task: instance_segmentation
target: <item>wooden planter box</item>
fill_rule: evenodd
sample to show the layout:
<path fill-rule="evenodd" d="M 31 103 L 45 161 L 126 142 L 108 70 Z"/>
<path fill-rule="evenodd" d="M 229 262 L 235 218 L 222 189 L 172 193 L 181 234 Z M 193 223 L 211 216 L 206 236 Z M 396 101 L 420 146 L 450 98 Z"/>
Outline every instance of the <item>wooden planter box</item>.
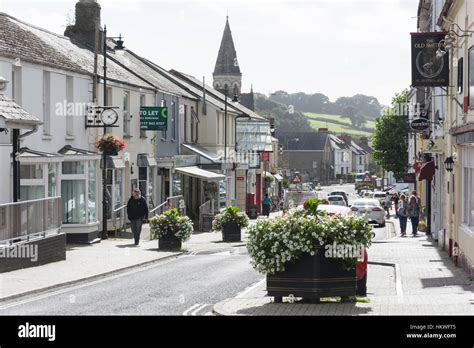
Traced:
<path fill-rule="evenodd" d="M 236 223 L 230 223 L 225 225 L 224 226 L 222 231 L 223 241 L 226 242 L 237 242 L 241 241 L 241 226 Z"/>
<path fill-rule="evenodd" d="M 158 240 L 159 249 L 166 250 L 180 250 L 182 246 L 182 241 L 173 234 L 169 233 L 162 237 Z"/>
<path fill-rule="evenodd" d="M 279 272 L 272 275 L 267 275 L 267 292 L 269 296 L 275 296 L 275 302 L 281 302 L 283 297 L 287 297 L 291 294 L 295 297 L 301 297 L 305 299 L 318 300 L 323 297 L 332 297 L 339 296 L 343 298 L 356 295 L 356 269 L 347 270 L 343 268 L 340 259 L 328 258 L 324 256 L 325 248 L 320 248 L 318 252 L 313 256 L 305 254 L 295 262 L 287 263 L 284 272 Z"/>

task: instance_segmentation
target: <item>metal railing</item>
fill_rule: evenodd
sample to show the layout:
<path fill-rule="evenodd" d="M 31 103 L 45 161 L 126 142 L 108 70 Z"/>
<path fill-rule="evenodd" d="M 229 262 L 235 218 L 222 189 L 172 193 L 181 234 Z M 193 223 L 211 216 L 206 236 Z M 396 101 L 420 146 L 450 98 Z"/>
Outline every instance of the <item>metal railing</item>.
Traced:
<path fill-rule="evenodd" d="M 11 203 L 0 204 L 0 244 L 11 244 L 35 238 L 42 238 L 54 233 L 60 233 L 62 224 L 62 202 L 61 197 L 55 197 Z"/>
<path fill-rule="evenodd" d="M 127 204 L 123 203 L 121 206 L 117 208 L 112 211 L 112 218 L 114 229 L 114 235 L 116 238 L 117 234 L 117 230 L 122 230 L 125 234 L 126 230 L 126 214 L 125 209 L 127 208 Z M 121 222 L 118 225 L 117 227 L 117 222 Z"/>

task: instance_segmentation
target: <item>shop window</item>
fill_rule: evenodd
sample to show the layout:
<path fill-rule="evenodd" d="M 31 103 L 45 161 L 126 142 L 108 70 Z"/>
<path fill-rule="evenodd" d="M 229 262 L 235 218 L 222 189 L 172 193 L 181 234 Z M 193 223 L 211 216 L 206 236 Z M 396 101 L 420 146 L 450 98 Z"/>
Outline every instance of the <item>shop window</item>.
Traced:
<path fill-rule="evenodd" d="M 88 174 L 88 201 L 89 223 L 92 222 L 97 221 L 97 208 L 96 210 L 97 203 L 96 174 L 96 161 L 89 161 Z"/>
<path fill-rule="evenodd" d="M 53 197 L 57 196 L 57 178 L 56 171 L 57 165 L 55 164 L 50 163 L 49 165 L 48 163 L 48 195 L 49 197 Z"/>
<path fill-rule="evenodd" d="M 146 197 L 148 196 L 147 181 L 147 167 L 139 167 L 139 171 L 138 176 L 139 174 L 138 182 L 138 186 L 141 192 L 142 196 Z"/>
<path fill-rule="evenodd" d="M 86 212 L 85 205 L 86 199 L 85 184 L 86 184 L 85 180 L 62 180 L 61 185 L 61 195 L 63 202 L 64 207 L 63 214 L 63 223 L 68 224 L 86 224 Z"/>
<path fill-rule="evenodd" d="M 20 196 L 22 201 L 41 199 L 45 197 L 45 190 L 43 185 L 36 185 L 34 186 L 21 186 L 20 189 Z"/>
<path fill-rule="evenodd" d="M 43 177 L 43 166 L 42 164 L 22 165 L 24 164 L 20 165 L 20 179 L 42 179 Z"/>
<path fill-rule="evenodd" d="M 67 161 L 62 163 L 62 174 L 69 175 L 73 175 L 84 174 L 84 162 L 76 161 Z"/>
<path fill-rule="evenodd" d="M 461 94 L 463 91 L 463 59 L 461 56 L 458 61 L 458 67 L 457 86 L 457 90 L 458 94 Z"/>

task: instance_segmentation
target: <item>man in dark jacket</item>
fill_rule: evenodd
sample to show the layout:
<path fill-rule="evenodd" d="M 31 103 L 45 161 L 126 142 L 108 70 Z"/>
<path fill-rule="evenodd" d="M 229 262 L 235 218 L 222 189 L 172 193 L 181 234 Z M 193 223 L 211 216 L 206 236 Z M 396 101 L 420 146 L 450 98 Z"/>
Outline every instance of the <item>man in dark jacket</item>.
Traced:
<path fill-rule="evenodd" d="M 128 200 L 127 207 L 127 211 L 128 219 L 130 220 L 132 232 L 134 236 L 135 241 L 135 245 L 139 244 L 140 235 L 142 226 L 143 220 L 148 218 L 148 206 L 145 198 L 141 196 L 141 192 L 137 187 L 133 191 L 132 197 Z"/>

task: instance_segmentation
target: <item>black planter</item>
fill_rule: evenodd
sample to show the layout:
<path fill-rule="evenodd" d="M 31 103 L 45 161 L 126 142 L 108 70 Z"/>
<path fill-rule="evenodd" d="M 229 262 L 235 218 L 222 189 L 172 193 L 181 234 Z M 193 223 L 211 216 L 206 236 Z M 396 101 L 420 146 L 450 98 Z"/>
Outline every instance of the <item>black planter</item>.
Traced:
<path fill-rule="evenodd" d="M 161 237 L 158 241 L 159 249 L 166 250 L 180 250 L 182 246 L 182 241 L 173 234 L 169 233 Z"/>
<path fill-rule="evenodd" d="M 356 268 L 349 270 L 344 269 L 340 259 L 328 258 L 324 256 L 325 248 L 320 248 L 318 252 L 313 256 L 305 254 L 297 261 L 285 264 L 285 271 L 276 273 L 272 275 L 267 275 L 267 292 L 269 296 L 275 296 L 275 302 L 281 302 L 282 297 L 286 297 L 291 294 L 295 297 L 301 297 L 305 299 L 318 300 L 323 297 L 332 297 L 339 296 L 344 298 L 356 295 Z"/>
<path fill-rule="evenodd" d="M 249 219 L 257 219 L 257 207 L 255 206 L 253 206 L 248 209 L 248 215 Z"/>
<path fill-rule="evenodd" d="M 114 156 L 118 155 L 118 151 L 114 149 L 110 149 L 106 148 L 107 149 L 103 149 L 105 150 L 103 151 L 106 156 Z"/>
<path fill-rule="evenodd" d="M 229 224 L 225 224 L 222 231 L 223 239 L 224 242 L 237 242 L 241 241 L 241 228 L 239 224 L 235 223 L 227 223 Z"/>

